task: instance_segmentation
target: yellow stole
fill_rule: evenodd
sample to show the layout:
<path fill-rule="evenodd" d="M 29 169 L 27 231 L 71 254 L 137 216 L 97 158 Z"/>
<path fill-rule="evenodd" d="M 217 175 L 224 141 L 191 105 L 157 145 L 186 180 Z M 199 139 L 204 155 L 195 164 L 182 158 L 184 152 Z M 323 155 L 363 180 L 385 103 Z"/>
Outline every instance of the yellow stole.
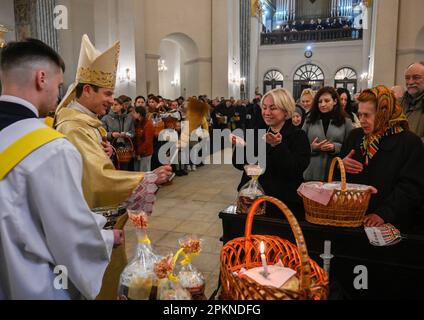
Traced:
<path fill-rule="evenodd" d="M 12 169 L 17 165 L 25 158 L 34 151 L 47 143 L 57 139 L 65 137 L 64 135 L 53 129 L 49 128 L 42 128 L 33 131 L 24 136 L 20 138 L 2 152 L 0 154 L 0 180 L 3 180 Z"/>

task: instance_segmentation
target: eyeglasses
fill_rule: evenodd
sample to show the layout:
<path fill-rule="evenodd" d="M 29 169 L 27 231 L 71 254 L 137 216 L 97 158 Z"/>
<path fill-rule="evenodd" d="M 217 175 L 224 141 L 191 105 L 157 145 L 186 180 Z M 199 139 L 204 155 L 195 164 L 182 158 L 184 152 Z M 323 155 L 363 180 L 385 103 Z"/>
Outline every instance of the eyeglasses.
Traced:
<path fill-rule="evenodd" d="M 412 80 L 414 81 L 418 81 L 424 78 L 422 77 L 424 76 L 418 75 L 413 75 L 411 76 L 405 76 L 405 80 L 408 81 Z"/>

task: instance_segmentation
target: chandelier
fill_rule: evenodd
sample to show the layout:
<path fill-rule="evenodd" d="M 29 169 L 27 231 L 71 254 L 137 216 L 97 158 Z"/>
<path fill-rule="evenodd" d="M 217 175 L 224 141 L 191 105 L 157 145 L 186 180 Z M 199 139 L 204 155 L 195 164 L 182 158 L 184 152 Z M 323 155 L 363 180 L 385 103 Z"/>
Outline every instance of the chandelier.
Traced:
<path fill-rule="evenodd" d="M 165 60 L 158 60 L 158 71 L 161 72 L 166 72 L 168 69 L 166 65 L 165 64 Z"/>

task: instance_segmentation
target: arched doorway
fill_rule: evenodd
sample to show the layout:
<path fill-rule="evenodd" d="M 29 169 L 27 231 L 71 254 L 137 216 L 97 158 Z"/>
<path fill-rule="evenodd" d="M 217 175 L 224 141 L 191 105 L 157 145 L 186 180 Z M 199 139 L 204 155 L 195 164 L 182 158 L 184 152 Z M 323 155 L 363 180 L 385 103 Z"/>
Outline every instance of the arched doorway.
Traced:
<path fill-rule="evenodd" d="M 324 74 L 322 70 L 319 66 L 312 64 L 305 64 L 297 69 L 294 75 L 294 82 L 293 93 L 295 100 L 299 99 L 301 94 L 303 90 L 309 88 L 314 90 L 318 90 L 324 86 Z"/>
<path fill-rule="evenodd" d="M 158 62 L 159 82 L 159 94 L 164 97 L 174 99 L 182 95 L 185 97 L 193 95 L 198 95 L 199 87 L 199 52 L 198 47 L 194 41 L 188 36 L 182 33 L 173 33 L 163 38 L 160 43 L 160 58 Z"/>
<path fill-rule="evenodd" d="M 269 91 L 276 88 L 282 88 L 284 83 L 284 77 L 282 73 L 277 70 L 270 70 L 265 74 L 263 82 L 263 92 L 264 94 Z"/>
<path fill-rule="evenodd" d="M 357 91 L 357 75 L 356 71 L 351 68 L 347 67 L 346 67 L 339 69 L 336 73 L 335 78 L 335 82 L 334 84 L 335 88 L 344 88 L 348 90 L 351 94 L 355 94 Z"/>

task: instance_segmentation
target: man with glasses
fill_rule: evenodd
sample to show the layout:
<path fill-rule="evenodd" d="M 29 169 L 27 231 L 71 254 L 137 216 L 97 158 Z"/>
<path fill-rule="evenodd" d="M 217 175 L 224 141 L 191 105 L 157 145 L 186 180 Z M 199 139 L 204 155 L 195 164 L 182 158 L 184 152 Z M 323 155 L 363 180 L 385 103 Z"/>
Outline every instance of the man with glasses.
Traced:
<path fill-rule="evenodd" d="M 407 90 L 402 100 L 402 106 L 407 117 L 409 124 L 410 130 L 419 136 L 424 143 L 424 62 L 422 61 L 411 64 L 407 69 L 405 73 L 405 78 Z"/>

